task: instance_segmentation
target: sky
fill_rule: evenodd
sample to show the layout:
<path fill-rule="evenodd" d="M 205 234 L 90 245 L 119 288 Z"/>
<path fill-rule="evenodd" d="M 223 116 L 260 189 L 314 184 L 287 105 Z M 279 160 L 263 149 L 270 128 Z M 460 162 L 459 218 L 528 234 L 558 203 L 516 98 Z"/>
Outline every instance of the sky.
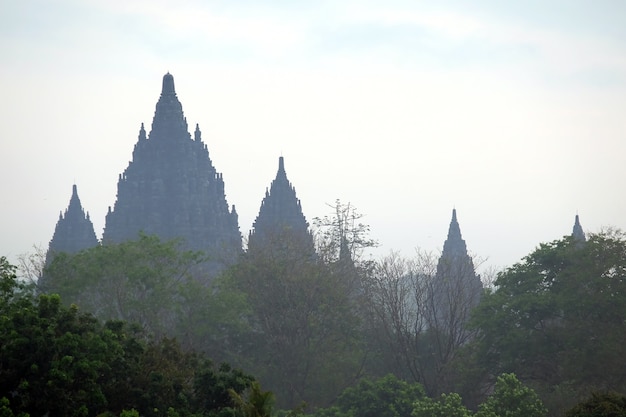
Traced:
<path fill-rule="evenodd" d="M 242 234 L 247 236 L 266 190 L 275 176 L 280 155 L 308 220 L 330 214 L 337 199 L 356 208 L 380 245 L 370 255 L 377 257 L 396 251 L 410 258 L 416 250 L 439 251 L 445 239 L 454 207 L 469 251 L 491 268 L 503 268 L 519 261 L 540 244 L 570 234 L 577 213 L 586 232 L 597 232 L 606 227 L 626 228 L 626 24 L 626 2 L 618 0 L 438 1 L 329 1 L 41 0 L 0 0 L 0 179 L 0 254 L 15 262 L 18 256 L 48 245 L 60 212 L 66 210 L 74 183 L 100 239 L 107 209 L 115 204 L 118 176 L 128 166 L 141 123 L 151 124 L 164 73 L 171 72 L 190 128 L 198 122 L 215 168 L 224 175 L 227 202 L 236 205 Z"/>

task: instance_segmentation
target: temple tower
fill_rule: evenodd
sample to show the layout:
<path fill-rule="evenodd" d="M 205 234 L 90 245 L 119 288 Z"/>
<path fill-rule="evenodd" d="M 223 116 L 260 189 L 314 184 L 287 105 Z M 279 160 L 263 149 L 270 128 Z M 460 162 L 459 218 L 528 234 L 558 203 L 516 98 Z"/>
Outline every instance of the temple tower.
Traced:
<path fill-rule="evenodd" d="M 187 122 L 175 91 L 173 75 L 167 73 L 163 78 L 162 91 L 156 107 L 151 129 L 148 136 L 142 123 L 132 155 L 132 160 L 124 172 L 119 175 L 116 200 L 113 210 L 109 206 L 103 237 L 103 243 L 136 239 L 139 233 L 154 234 L 163 239 L 182 238 L 185 247 L 206 252 L 217 262 L 227 264 L 241 251 L 241 239 L 235 207 L 229 208 L 225 196 L 223 176 L 212 165 L 207 146 L 202 141 L 200 128 L 197 124 L 192 139 Z"/>
<path fill-rule="evenodd" d="M 442 253 L 437 265 L 436 275 L 432 288 L 432 294 L 436 327 L 454 333 L 458 336 L 463 335 L 461 327 L 469 318 L 469 312 L 479 303 L 483 288 L 480 278 L 476 273 L 473 262 L 467 251 L 466 244 L 462 237 L 459 224 L 457 218 L 456 209 L 453 210 L 447 238 L 444 243 Z"/>
<path fill-rule="evenodd" d="M 46 255 L 46 264 L 50 263 L 55 254 L 62 252 L 69 253 L 75 253 L 98 245 L 98 241 L 95 234 L 93 224 L 90 219 L 89 214 L 84 211 L 79 198 L 76 185 L 73 185 L 72 192 L 68 207 L 64 213 L 60 213 L 58 221 Z"/>
<path fill-rule="evenodd" d="M 280 156 L 278 170 L 275 178 L 272 182 L 269 190 L 266 189 L 265 197 L 262 201 L 259 213 L 253 225 L 253 230 L 249 233 L 248 250 L 253 251 L 269 246 L 287 248 L 287 245 L 293 245 L 304 252 L 313 253 L 314 249 L 313 239 L 308 227 L 308 222 L 303 214 L 300 201 L 297 197 L 295 189 L 289 181 L 287 177 L 284 165 L 284 158 Z"/>
<path fill-rule="evenodd" d="M 571 235 L 577 242 L 581 242 L 582 243 L 586 242 L 586 237 L 579 220 L 579 216 L 578 213 L 575 217 L 575 223 L 573 227 L 572 235 Z"/>

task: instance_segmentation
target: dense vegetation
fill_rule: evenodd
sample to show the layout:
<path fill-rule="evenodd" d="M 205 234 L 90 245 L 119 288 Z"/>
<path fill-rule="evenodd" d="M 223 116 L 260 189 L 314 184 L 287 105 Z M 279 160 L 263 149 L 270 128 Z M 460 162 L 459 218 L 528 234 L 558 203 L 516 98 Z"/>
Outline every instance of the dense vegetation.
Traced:
<path fill-rule="evenodd" d="M 17 280 L 14 268 L 2 257 L 0 261 L 0 390 L 1 404 L 0 415 L 63 416 L 116 415 L 134 410 L 143 416 L 233 416 L 236 410 L 231 392 L 240 395 L 253 385 L 254 378 L 225 364 L 217 366 L 202 355 L 183 351 L 177 342 L 169 338 L 156 339 L 145 336 L 139 328 L 122 321 L 109 321 L 103 324 L 89 313 L 82 313 L 76 305 L 63 306 L 58 295 L 35 295 L 32 289 Z"/>
<path fill-rule="evenodd" d="M 585 399 L 589 408 L 607 407 L 623 411 L 623 397 L 609 392 L 626 392 L 626 373 L 622 365 L 626 350 L 626 235 L 613 229 L 589 236 L 586 243 L 569 237 L 541 245 L 521 261 L 500 273 L 469 318 L 468 301 L 455 295 L 453 325 L 437 326 L 428 313 L 434 309 L 429 296 L 437 258 L 421 252 L 411 260 L 393 254 L 378 261 L 361 258 L 362 249 L 372 244 L 353 210 L 338 208 L 335 216 L 319 222 L 316 251 L 312 254 L 282 235 L 279 244 L 243 254 L 238 262 L 210 281 L 202 269 L 203 255 L 182 250 L 177 242 L 162 242 L 153 236 L 141 236 L 135 241 L 101 246 L 73 255 L 60 255 L 48 266 L 37 290 L 17 280 L 15 268 L 3 258 L 0 321 L 0 413 L 43 415 L 87 415 L 133 413 L 140 415 L 268 415 L 278 409 L 290 409 L 319 417 L 534 416 L 580 415 Z"/>

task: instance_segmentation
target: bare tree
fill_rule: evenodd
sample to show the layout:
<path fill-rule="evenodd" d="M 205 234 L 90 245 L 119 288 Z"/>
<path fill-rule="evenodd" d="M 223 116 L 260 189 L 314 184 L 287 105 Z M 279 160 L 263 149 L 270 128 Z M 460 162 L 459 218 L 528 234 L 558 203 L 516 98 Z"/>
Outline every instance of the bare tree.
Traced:
<path fill-rule="evenodd" d="M 475 274 L 473 262 L 459 262 L 427 252 L 418 250 L 414 259 L 403 258 L 394 252 L 378 262 L 366 288 L 373 333 L 387 355 L 388 362 L 394 373 L 411 378 L 423 384 L 429 393 L 436 394 L 446 387 L 450 365 L 458 352 L 474 335 L 466 326 L 472 309 L 478 304 L 482 290 L 479 277 Z"/>
<path fill-rule="evenodd" d="M 360 261 L 365 249 L 378 246 L 376 240 L 369 238 L 370 226 L 361 222 L 365 215 L 360 214 L 350 202 L 343 204 L 340 200 L 336 200 L 334 204 L 328 204 L 332 211 L 332 215 L 328 215 L 321 218 L 317 217 L 313 220 L 316 232 L 317 247 L 319 255 L 327 261 L 331 262 L 346 258 L 356 262 Z"/>
<path fill-rule="evenodd" d="M 19 278 L 31 284 L 37 285 L 42 277 L 46 261 L 46 251 L 41 245 L 33 245 L 33 251 L 31 252 L 18 255 L 18 270 Z"/>
<path fill-rule="evenodd" d="M 423 370 L 419 360 L 420 340 L 427 328 L 427 322 L 424 313 L 424 305 L 427 295 L 423 283 L 414 260 L 403 258 L 396 253 L 391 253 L 377 263 L 366 288 L 371 323 L 373 327 L 372 333 L 376 337 L 379 344 L 385 347 L 384 351 L 389 353 L 387 359 L 394 372 L 403 376 L 408 376 L 419 382 L 424 380 Z"/>

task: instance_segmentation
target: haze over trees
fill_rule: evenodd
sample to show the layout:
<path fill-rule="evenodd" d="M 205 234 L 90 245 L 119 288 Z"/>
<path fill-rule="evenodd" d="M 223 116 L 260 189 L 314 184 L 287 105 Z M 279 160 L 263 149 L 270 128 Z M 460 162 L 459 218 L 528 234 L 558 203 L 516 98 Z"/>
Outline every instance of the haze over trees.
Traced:
<path fill-rule="evenodd" d="M 622 231 L 608 230 L 583 238 L 572 236 L 541 245 L 517 264 L 501 272 L 479 300 L 452 278 L 467 274 L 470 269 L 450 269 L 444 283 L 449 294 L 444 323 L 434 287 L 441 288 L 442 258 L 420 250 L 412 259 L 392 253 L 378 260 L 359 257 L 361 247 L 373 244 L 353 207 L 337 203 L 330 217 L 316 221 L 320 228 L 309 243 L 291 239 L 288 229 L 243 255 L 207 286 L 203 268 L 195 268 L 204 258 L 197 252 L 181 249 L 175 241 L 163 242 L 152 236 L 140 236 L 138 240 L 96 247 L 71 255 L 58 255 L 47 268 L 40 290 L 62 294 L 54 303 L 91 312 L 100 320 L 117 319 L 138 323 L 143 334 L 164 342 L 175 336 L 184 351 L 202 351 L 217 363 L 225 361 L 258 378 L 263 388 L 274 392 L 276 409 L 296 408 L 306 402 L 308 411 L 322 415 L 347 413 L 337 409 L 360 383 L 392 377 L 420 387 L 413 401 L 412 415 L 445 415 L 472 415 L 501 415 L 502 411 L 487 412 L 488 407 L 497 408 L 488 394 L 500 384 L 516 391 L 535 415 L 544 415 L 543 406 L 532 398 L 540 398 L 553 416 L 560 415 L 594 391 L 626 391 L 621 365 L 624 352 L 626 237 Z M 363 393 L 367 405 L 374 400 Z"/>

